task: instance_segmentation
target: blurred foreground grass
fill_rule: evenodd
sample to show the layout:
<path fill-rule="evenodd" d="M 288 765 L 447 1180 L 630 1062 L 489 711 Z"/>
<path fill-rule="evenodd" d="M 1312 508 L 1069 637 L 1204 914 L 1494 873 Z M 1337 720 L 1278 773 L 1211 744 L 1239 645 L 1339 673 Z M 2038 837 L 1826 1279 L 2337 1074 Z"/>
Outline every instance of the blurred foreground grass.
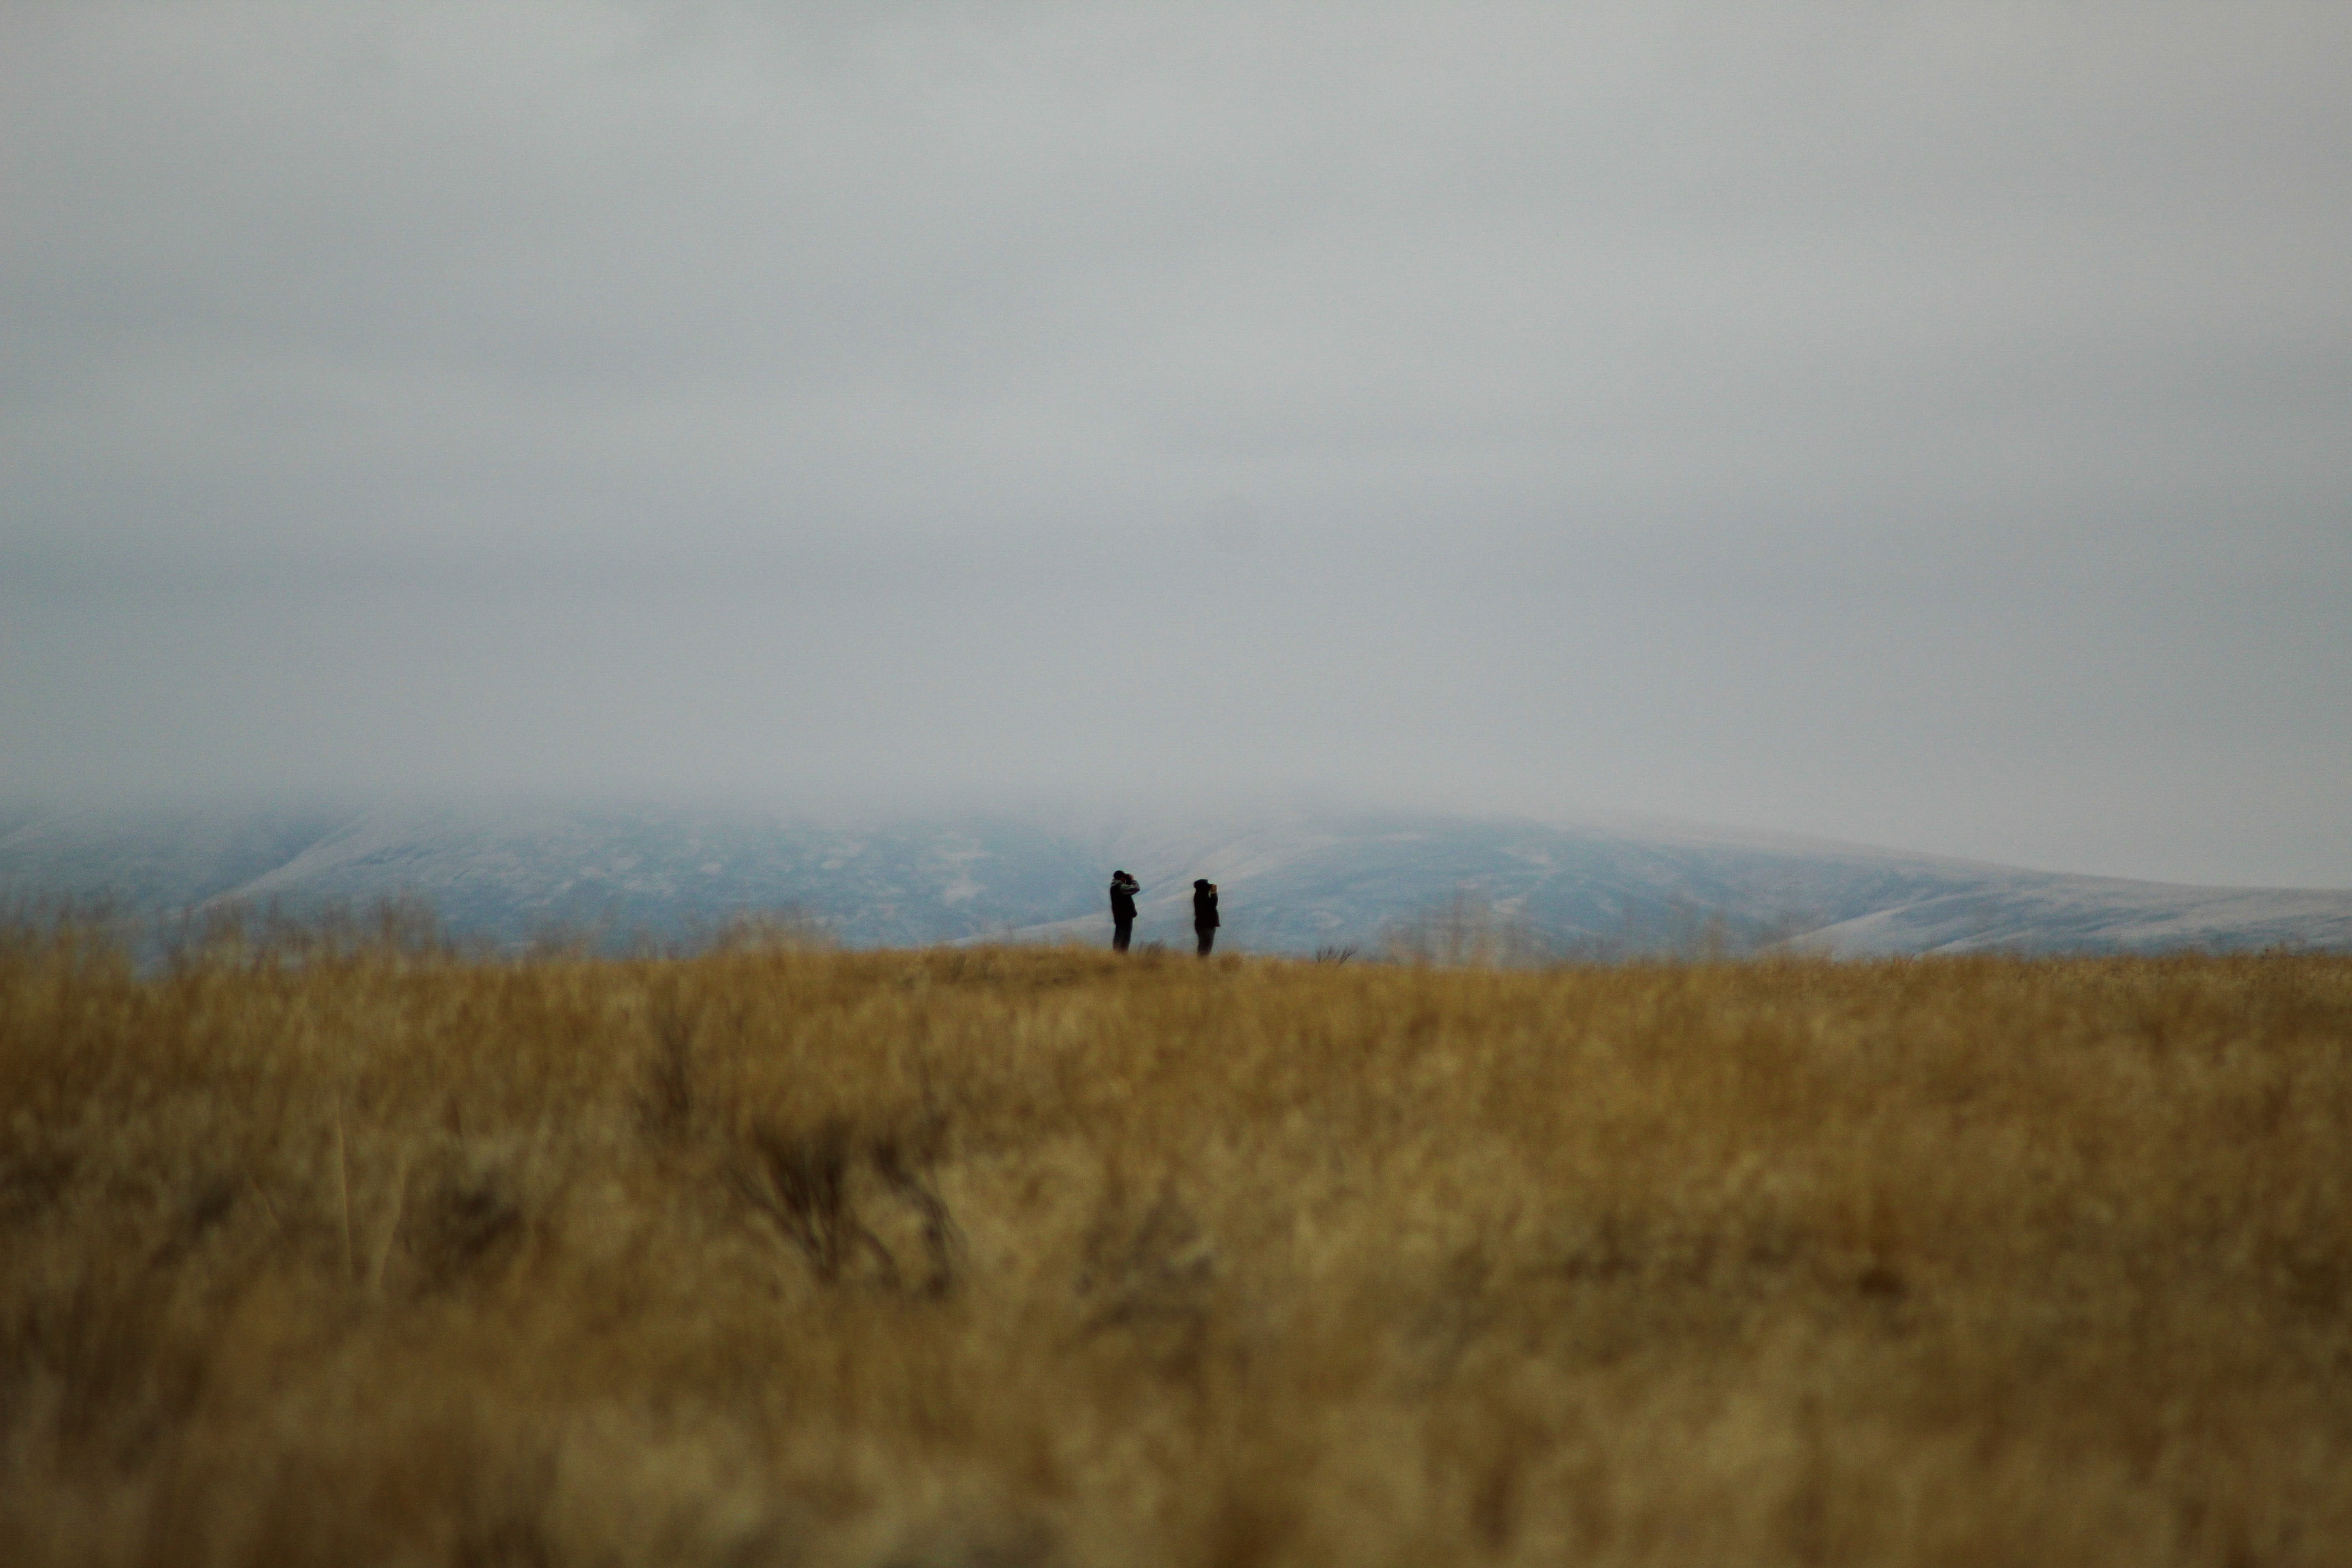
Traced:
<path fill-rule="evenodd" d="M 2352 1562 L 2352 960 L 2304 958 L 1642 965 L 1524 973 L 1013 950 L 841 954 L 748 943 L 696 959 L 481 961 L 402 941 L 294 952 L 216 948 L 142 978 L 117 951 L 67 931 L 0 943 L 0 1535 L 8 1563 L 608 1564 L 2327 1563 Z"/>

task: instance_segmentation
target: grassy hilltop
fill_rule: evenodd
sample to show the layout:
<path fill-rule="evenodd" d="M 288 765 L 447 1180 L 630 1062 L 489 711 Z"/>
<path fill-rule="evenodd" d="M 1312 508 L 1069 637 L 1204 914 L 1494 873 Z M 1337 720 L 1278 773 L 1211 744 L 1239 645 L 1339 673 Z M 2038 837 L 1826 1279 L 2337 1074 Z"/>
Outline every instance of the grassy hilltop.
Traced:
<path fill-rule="evenodd" d="M 1521 973 L 1012 950 L 846 954 L 747 947 L 688 960 L 479 962 L 394 942 L 301 954 L 222 949 L 152 978 L 70 933 L 0 943 L 0 1535 L 12 1563 L 1037 1564 L 1450 1563 L 2331 1564 L 2352 1561 L 2352 959 L 2295 958 L 1657 965 Z"/>

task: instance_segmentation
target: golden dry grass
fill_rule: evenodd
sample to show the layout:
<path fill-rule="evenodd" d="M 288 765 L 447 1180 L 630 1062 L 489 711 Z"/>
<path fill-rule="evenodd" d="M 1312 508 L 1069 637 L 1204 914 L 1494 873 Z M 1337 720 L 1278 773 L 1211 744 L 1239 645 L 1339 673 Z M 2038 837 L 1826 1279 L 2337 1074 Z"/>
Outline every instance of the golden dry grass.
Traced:
<path fill-rule="evenodd" d="M 1525 973 L 1002 951 L 845 954 L 748 947 L 690 960 L 476 962 L 395 945 L 289 957 L 226 950 L 142 980 L 116 952 L 68 935 L 14 940 L 0 962 L 0 1536 L 12 1563 L 965 1563 L 2338 1564 L 2352 1557 L 2352 962 L 2338 957 L 1659 965 Z"/>

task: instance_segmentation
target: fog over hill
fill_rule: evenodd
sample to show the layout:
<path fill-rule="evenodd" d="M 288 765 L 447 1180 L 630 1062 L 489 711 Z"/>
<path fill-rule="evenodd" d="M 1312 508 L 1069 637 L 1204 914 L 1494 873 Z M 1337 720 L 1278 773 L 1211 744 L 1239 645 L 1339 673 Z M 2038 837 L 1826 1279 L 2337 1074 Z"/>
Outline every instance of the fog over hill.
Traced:
<path fill-rule="evenodd" d="M 1142 879 L 1138 942 L 1189 942 L 1189 884 L 1202 875 L 1222 886 L 1225 948 L 1285 953 L 1351 946 L 1369 953 L 1451 920 L 1507 931 L 1527 951 L 1590 956 L 1787 946 L 1843 955 L 2005 950 L 2090 952 L 2297 946 L 2352 949 L 2352 890 L 2213 889 L 2042 872 L 1824 841 L 1623 818 L 1567 825 L 1422 811 L 1316 807 L 1129 816 L 1043 808 L 855 821 L 743 810 L 545 804 L 540 805 L 16 813 L 0 839 L 0 897 L 20 909 L 102 901 L 134 918 L 268 907 L 297 913 L 408 896 L 427 900 L 451 931 L 508 946 L 583 928 L 609 943 L 691 939 L 743 914 L 792 910 L 852 946 L 914 945 L 981 940 L 1108 941 L 1104 884 L 1115 866 Z"/>

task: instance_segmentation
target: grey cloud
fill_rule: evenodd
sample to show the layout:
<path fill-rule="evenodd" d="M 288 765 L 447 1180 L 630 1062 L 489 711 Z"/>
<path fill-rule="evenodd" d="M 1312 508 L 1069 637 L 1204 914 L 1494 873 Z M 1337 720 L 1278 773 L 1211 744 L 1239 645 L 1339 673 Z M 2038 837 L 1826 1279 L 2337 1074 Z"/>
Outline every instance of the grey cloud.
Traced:
<path fill-rule="evenodd" d="M 821 790 L 1348 784 L 1520 809 L 1616 805 L 2095 870 L 2246 880 L 2352 881 L 2352 832 L 2328 797 L 2352 754 L 2342 703 L 2352 379 L 2352 121 L 2338 79 L 2352 21 L 2321 5 L 1187 6 L 220 5 L 19 6 L 0 32 L 0 420 L 6 785 L 19 791 L 379 784 Z"/>

